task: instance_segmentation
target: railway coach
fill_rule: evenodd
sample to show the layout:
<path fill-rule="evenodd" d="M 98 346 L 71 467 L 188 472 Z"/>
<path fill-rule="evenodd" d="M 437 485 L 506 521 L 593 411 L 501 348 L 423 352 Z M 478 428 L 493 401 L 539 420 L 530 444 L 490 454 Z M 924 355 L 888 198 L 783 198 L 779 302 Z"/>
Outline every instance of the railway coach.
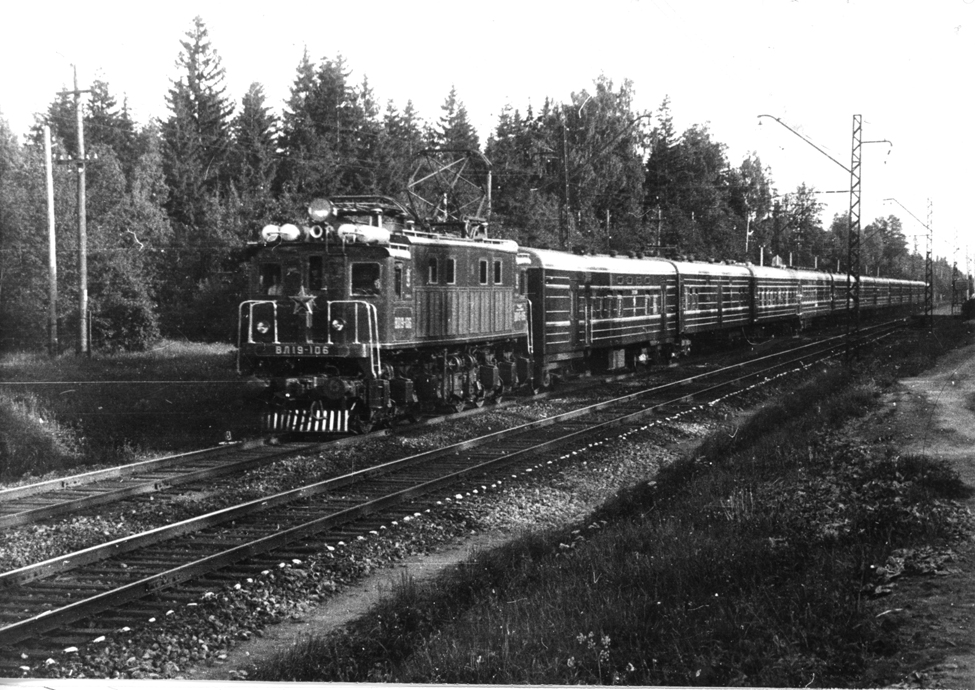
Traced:
<path fill-rule="evenodd" d="M 535 314 L 532 325 L 536 379 L 544 388 L 556 377 L 576 373 L 630 368 L 651 361 L 667 361 L 690 350 L 692 343 L 799 331 L 819 320 L 835 317 L 846 312 L 846 276 L 808 270 L 735 264 L 686 262 L 656 258 L 580 255 L 548 250 L 521 248 L 528 260 L 528 295 Z M 923 299 L 923 282 L 862 278 L 861 308 L 869 312 L 916 307 Z"/>

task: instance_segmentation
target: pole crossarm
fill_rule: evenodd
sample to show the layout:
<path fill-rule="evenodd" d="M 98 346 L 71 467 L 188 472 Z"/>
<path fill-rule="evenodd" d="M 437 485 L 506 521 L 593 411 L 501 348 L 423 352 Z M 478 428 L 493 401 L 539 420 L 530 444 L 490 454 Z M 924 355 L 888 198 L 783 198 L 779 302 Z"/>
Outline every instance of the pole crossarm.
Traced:
<path fill-rule="evenodd" d="M 928 198 L 928 222 L 921 221 L 914 213 L 895 198 L 890 197 L 883 200 L 885 202 L 894 202 L 905 211 L 926 230 L 925 236 L 927 240 L 926 244 L 925 267 L 925 294 L 924 307 L 925 317 L 928 321 L 929 325 L 933 325 L 933 302 L 934 298 L 933 277 L 933 250 L 932 203 Z"/>
<path fill-rule="evenodd" d="M 848 173 L 851 173 L 851 169 L 846 166 L 833 157 L 809 139 L 788 125 L 777 117 L 769 114 L 759 114 L 757 118 L 771 118 L 807 143 L 839 166 Z"/>
<path fill-rule="evenodd" d="M 900 202 L 894 198 L 885 198 L 882 202 L 894 202 L 910 215 L 913 218 L 929 233 L 931 232 L 931 228 L 923 221 L 922 221 L 912 212 Z"/>

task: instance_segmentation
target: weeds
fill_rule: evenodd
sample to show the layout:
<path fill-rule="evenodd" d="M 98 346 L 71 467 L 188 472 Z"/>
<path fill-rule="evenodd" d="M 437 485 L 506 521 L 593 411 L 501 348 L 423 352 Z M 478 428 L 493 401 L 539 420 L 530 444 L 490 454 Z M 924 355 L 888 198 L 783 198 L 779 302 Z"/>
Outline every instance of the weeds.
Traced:
<path fill-rule="evenodd" d="M 151 351 L 98 355 L 90 359 L 65 356 L 53 359 L 33 354 L 8 354 L 0 358 L 0 478 L 11 479 L 25 473 L 36 475 L 69 469 L 83 462 L 90 465 L 127 462 L 156 453 L 209 445 L 221 441 L 228 430 L 234 438 L 257 431 L 258 413 L 248 405 L 249 398 L 233 367 L 233 351 L 226 346 L 202 345 L 165 341 Z"/>
<path fill-rule="evenodd" d="M 72 430 L 61 425 L 51 410 L 33 393 L 14 395 L 0 391 L 0 474 L 24 474 L 39 466 L 50 464 L 54 466 L 78 463 L 82 456 L 80 447 Z"/>

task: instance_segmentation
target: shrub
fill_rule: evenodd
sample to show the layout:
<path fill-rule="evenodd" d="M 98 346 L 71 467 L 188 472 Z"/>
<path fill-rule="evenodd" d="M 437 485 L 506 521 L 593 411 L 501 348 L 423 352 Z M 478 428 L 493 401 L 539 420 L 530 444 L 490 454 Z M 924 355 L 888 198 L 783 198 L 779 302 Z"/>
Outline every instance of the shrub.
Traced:
<path fill-rule="evenodd" d="M 34 394 L 12 395 L 0 391 L 0 477 L 11 477 L 39 470 L 44 471 L 77 463 L 82 455 L 79 441 L 72 430 L 59 424 Z"/>

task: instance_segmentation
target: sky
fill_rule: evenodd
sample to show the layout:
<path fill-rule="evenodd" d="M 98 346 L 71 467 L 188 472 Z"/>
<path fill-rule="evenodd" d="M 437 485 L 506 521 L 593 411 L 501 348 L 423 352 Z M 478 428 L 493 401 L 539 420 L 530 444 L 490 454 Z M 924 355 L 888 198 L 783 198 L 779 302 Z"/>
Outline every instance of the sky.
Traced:
<path fill-rule="evenodd" d="M 238 102 L 252 82 L 262 83 L 270 105 L 281 111 L 305 49 L 314 62 L 342 55 L 356 83 L 367 77 L 380 104 L 390 100 L 400 109 L 411 99 L 422 118 L 435 123 L 448 92 L 454 86 L 483 142 L 490 135 L 505 104 L 523 111 L 546 100 L 566 101 L 604 75 L 617 84 L 631 80 L 637 111 L 656 111 L 667 96 L 676 130 L 707 124 L 714 140 L 724 143 L 732 166 L 754 153 L 770 170 L 777 191 L 784 195 L 803 183 L 821 192 L 826 227 L 835 213 L 848 212 L 854 114 L 862 116 L 861 224 L 892 214 L 902 219 L 910 247 L 916 239 L 923 253 L 929 210 L 936 254 L 965 267 L 975 256 L 975 235 L 966 193 L 972 189 L 975 142 L 972 135 L 975 53 L 975 0 L 440 0 L 196 1 L 177 0 L 156 3 L 50 1 L 0 6 L 5 38 L 0 44 L 0 114 L 21 137 L 62 88 L 70 88 L 74 64 L 82 89 L 95 78 L 107 81 L 113 94 L 126 100 L 137 123 L 168 116 L 164 95 L 178 74 L 179 47 L 195 16 L 202 16 L 226 72 L 227 95 Z"/>

